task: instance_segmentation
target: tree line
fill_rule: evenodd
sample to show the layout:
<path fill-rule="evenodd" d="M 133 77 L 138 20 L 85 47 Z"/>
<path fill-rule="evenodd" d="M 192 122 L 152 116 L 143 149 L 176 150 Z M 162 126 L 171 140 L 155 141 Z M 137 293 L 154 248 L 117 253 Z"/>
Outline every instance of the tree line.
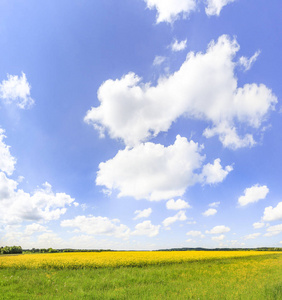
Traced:
<path fill-rule="evenodd" d="M 14 246 L 8 247 L 10 246 L 4 246 L 6 247 L 1 247 L 0 250 L 0 254 L 21 254 L 23 251 L 21 246 Z"/>

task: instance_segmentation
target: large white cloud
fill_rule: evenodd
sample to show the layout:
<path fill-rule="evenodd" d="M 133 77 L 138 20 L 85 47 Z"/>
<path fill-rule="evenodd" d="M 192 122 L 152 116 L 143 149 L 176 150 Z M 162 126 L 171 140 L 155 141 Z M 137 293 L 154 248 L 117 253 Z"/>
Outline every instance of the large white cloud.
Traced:
<path fill-rule="evenodd" d="M 135 226 L 135 230 L 130 234 L 133 235 L 140 235 L 140 236 L 144 235 L 149 237 L 153 237 L 159 234 L 160 225 L 153 225 L 150 220 L 147 220 L 143 222 L 138 224 Z"/>
<path fill-rule="evenodd" d="M 5 144 L 4 141 L 3 141 L 6 136 L 4 134 L 5 131 L 1 128 L 0 129 L 0 170 L 4 172 L 9 175 L 13 175 L 12 174 L 15 169 L 16 160 L 11 154 L 9 149 L 11 148 Z"/>
<path fill-rule="evenodd" d="M 61 215 L 65 213 L 67 209 L 67 207 L 75 200 L 65 193 L 54 193 L 50 184 L 46 182 L 41 189 L 37 189 L 33 194 L 27 193 L 22 190 L 17 188 L 18 184 L 17 182 L 9 178 L 2 172 L 0 172 L 0 222 L 8 224 L 19 223 L 23 221 L 47 221 L 59 219 Z"/>
<path fill-rule="evenodd" d="M 139 145 L 132 149 L 127 148 L 118 152 L 114 158 L 104 163 L 100 163 L 96 181 L 97 185 L 104 185 L 109 189 L 119 189 L 119 197 L 124 196 L 132 196 L 138 199 L 161 200 L 183 195 L 188 185 L 194 184 L 194 171 L 200 167 L 204 157 L 199 154 L 200 148 L 197 143 L 192 141 L 188 142 L 186 138 L 177 136 L 175 143 L 171 146 L 165 147 L 159 144 L 147 143 Z"/>
<path fill-rule="evenodd" d="M 121 222 L 117 219 L 110 220 L 109 218 L 105 217 L 97 216 L 99 217 L 91 216 L 85 216 L 77 216 L 73 219 L 70 219 L 61 221 L 61 227 L 70 227 L 77 228 L 81 232 L 85 234 L 113 236 L 119 238 L 129 238 L 130 229 L 125 225 L 119 223 Z"/>
<path fill-rule="evenodd" d="M 181 16 L 185 19 L 189 14 L 190 12 L 195 10 L 196 8 L 196 0 L 144 0 L 146 3 L 148 8 L 151 9 L 156 9 L 158 13 L 157 22 L 157 23 L 164 22 L 172 23 Z"/>
<path fill-rule="evenodd" d="M 28 108 L 33 105 L 34 101 L 30 96 L 30 91 L 31 87 L 27 80 L 26 76 L 23 72 L 20 77 L 16 75 L 15 76 L 11 75 L 8 74 L 8 79 L 7 80 L 3 80 L 1 84 L 0 85 L 0 97 L 4 102 L 8 104 L 12 103 L 16 104 L 19 108 L 23 109 Z"/>
<path fill-rule="evenodd" d="M 270 221 L 282 220 L 282 202 L 279 202 L 276 207 L 274 207 L 270 206 L 265 208 L 263 217 L 262 219 L 267 222 Z"/>
<path fill-rule="evenodd" d="M 257 184 L 253 186 L 244 190 L 244 195 L 239 197 L 238 202 L 240 206 L 244 206 L 250 203 L 254 203 L 257 202 L 262 199 L 265 199 L 269 191 L 268 187 L 266 185 L 262 186 L 261 186 Z"/>
<path fill-rule="evenodd" d="M 149 83 L 142 83 L 141 78 L 131 72 L 119 79 L 105 81 L 100 87 L 98 91 L 99 106 L 90 108 L 85 117 L 85 122 L 92 124 L 99 132 L 102 137 L 107 130 L 111 138 L 118 138 L 123 140 L 126 145 L 133 146 L 145 141 L 163 131 L 168 131 L 172 123 L 182 116 L 207 122 L 210 126 L 203 133 L 208 138 L 217 135 L 224 146 L 234 149 L 253 146 L 255 142 L 253 136 L 245 131 L 239 134 L 237 128 L 238 124 L 243 124 L 245 129 L 252 128 L 258 129 L 269 113 L 274 107 L 277 101 L 271 90 L 262 84 L 246 84 L 239 88 L 237 84 L 237 78 L 234 71 L 236 64 L 233 60 L 239 49 L 239 45 L 235 39 L 231 39 L 226 35 L 222 35 L 217 42 L 212 41 L 209 45 L 206 53 L 196 53 L 190 52 L 179 70 L 169 76 L 160 78 L 156 86 L 153 86 Z"/>
<path fill-rule="evenodd" d="M 164 200 L 183 195 L 187 187 L 193 185 L 198 182 L 205 183 L 207 178 L 195 173 L 200 168 L 205 157 L 200 155 L 201 148 L 198 144 L 178 135 L 174 144 L 167 147 L 159 144 L 149 143 L 141 144 L 131 149 L 127 147 L 123 150 L 120 150 L 114 158 L 100 164 L 96 180 L 96 185 L 104 185 L 110 190 L 117 189 L 119 191 L 118 197 L 127 196 L 131 196 L 137 199 L 147 199 L 153 201 Z"/>
<path fill-rule="evenodd" d="M 221 11 L 223 7 L 230 3 L 236 1 L 234 0 L 207 0 L 207 5 L 205 9 L 206 13 L 206 14 L 210 16 L 215 15 L 219 16 Z"/>

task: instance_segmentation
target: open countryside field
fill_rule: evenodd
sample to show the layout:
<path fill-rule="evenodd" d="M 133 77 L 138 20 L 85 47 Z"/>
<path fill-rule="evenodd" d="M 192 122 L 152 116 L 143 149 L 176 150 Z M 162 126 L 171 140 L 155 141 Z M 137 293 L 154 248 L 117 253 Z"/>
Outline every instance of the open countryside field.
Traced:
<path fill-rule="evenodd" d="M 110 251 L 108 252 L 90 252 L 86 253 L 82 252 L 68 253 L 38 254 L 30 254 L 12 256 L 0 257 L 0 268 L 9 268 L 11 267 L 19 269 L 33 268 L 58 269 L 79 269 L 83 268 L 120 267 L 140 267 L 152 265 L 188 262 L 192 261 L 209 260 L 228 258 L 268 255 L 277 252 L 257 251 Z"/>
<path fill-rule="evenodd" d="M 14 256 L 0 256 L 0 299 L 282 299 L 282 253 L 247 251 L 186 251 L 180 252 L 174 251 L 172 252 L 116 252 L 80 253 L 29 254 Z"/>

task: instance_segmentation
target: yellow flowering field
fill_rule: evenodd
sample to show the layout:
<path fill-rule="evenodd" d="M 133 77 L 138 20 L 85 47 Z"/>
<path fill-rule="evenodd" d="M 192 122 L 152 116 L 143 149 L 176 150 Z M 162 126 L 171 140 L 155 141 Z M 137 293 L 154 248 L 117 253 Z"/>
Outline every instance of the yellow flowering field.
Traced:
<path fill-rule="evenodd" d="M 118 252 L 85 252 L 63 253 L 41 254 L 29 254 L 5 256 L 0 256 L 0 269 L 6 268 L 31 269 L 41 268 L 50 269 L 73 269 L 90 268 L 113 267 L 142 266 L 163 264 L 168 263 L 178 263 L 192 261 L 208 260 L 226 258 L 257 256 L 265 255 L 278 252 L 260 251 L 151 251 L 122 251 Z"/>

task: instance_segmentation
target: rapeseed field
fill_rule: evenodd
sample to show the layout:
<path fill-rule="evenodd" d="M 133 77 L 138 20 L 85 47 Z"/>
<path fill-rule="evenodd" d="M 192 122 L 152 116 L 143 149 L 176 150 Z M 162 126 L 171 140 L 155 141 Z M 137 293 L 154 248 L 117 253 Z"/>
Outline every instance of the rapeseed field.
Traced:
<path fill-rule="evenodd" d="M 41 254 L 28 254 L 8 256 L 0 256 L 0 268 L 31 269 L 43 268 L 48 269 L 73 269 L 92 268 L 115 267 L 141 267 L 151 265 L 160 265 L 174 263 L 179 263 L 193 261 L 198 261 L 213 260 L 227 258 L 233 258 L 268 255 L 272 252 L 254 251 L 151 251 L 153 252 L 147 251 L 112 251 L 110 252 L 88 252 Z"/>

